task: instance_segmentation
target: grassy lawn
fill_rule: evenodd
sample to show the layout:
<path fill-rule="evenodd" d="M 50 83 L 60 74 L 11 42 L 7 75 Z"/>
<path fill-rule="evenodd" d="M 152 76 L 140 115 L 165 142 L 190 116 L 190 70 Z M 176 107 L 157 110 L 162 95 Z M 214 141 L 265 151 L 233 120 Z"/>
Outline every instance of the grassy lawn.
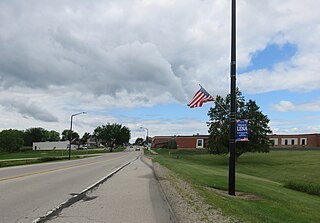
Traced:
<path fill-rule="evenodd" d="M 228 156 L 222 156 L 206 154 L 202 151 L 169 151 L 165 149 L 160 149 L 154 160 L 171 169 L 193 185 L 206 200 L 206 201 L 214 206 L 219 207 L 227 215 L 231 215 L 245 222 L 320 222 L 320 213 L 318 209 L 320 206 L 320 196 L 297 191 L 284 187 L 285 184 L 290 181 L 314 186 L 320 188 L 320 171 L 318 170 L 320 161 L 320 151 L 272 151 L 268 154 L 256 153 L 251 153 L 245 154 L 239 158 L 236 168 L 236 192 L 244 192 L 247 196 L 238 196 L 234 197 L 215 192 L 211 188 L 227 191 L 228 185 Z"/>
<path fill-rule="evenodd" d="M 66 150 L 27 150 L 27 151 L 11 153 L 4 152 L 0 152 L 0 163 L 0 167 L 5 167 L 10 166 L 30 164 L 45 162 L 53 161 L 64 160 L 68 159 L 68 151 Z M 71 159 L 78 159 L 82 157 L 80 156 L 86 155 L 106 153 L 107 153 L 111 152 L 107 150 L 72 150 L 71 153 Z M 28 160 L 14 161 L 10 161 L 10 159 L 24 159 L 26 158 L 38 158 L 35 160 Z M 124 147 L 120 147 L 112 151 L 117 152 L 123 151 L 126 148 Z"/>

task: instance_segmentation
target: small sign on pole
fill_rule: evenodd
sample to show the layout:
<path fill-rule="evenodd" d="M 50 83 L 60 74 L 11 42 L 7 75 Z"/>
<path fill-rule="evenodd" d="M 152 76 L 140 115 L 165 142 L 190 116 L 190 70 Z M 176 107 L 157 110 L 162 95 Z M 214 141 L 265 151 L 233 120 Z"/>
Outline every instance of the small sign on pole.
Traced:
<path fill-rule="evenodd" d="M 237 136 L 236 141 L 249 141 L 248 136 L 248 120 L 237 120 Z"/>

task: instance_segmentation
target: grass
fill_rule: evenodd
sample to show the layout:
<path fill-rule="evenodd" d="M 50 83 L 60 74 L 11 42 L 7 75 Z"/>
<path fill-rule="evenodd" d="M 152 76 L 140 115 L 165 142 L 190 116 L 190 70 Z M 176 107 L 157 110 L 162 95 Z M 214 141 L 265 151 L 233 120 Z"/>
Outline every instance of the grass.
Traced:
<path fill-rule="evenodd" d="M 302 182 L 296 181 L 290 181 L 283 185 L 287 188 L 288 188 L 299 191 L 308 193 L 309 194 L 316 195 L 320 196 L 320 185 L 315 184 L 311 183 Z"/>
<path fill-rule="evenodd" d="M 11 166 L 31 164 L 46 162 L 65 160 L 68 159 L 68 151 L 66 150 L 26 150 L 24 151 L 11 153 L 5 152 L 0 152 L 0 167 L 4 167 Z M 71 159 L 79 159 L 86 155 L 91 155 L 104 153 L 108 153 L 111 151 L 105 150 L 71 150 Z M 119 147 L 119 148 L 112 150 L 115 152 L 119 152 L 123 151 L 126 147 Z M 21 160 L 11 160 L 13 159 L 23 159 Z M 30 159 L 30 158 L 34 158 L 35 159 Z"/>
<path fill-rule="evenodd" d="M 320 171 L 318 171 L 320 156 L 320 151 L 272 151 L 268 154 L 256 153 L 250 153 L 242 155 L 239 159 L 236 168 L 236 191 L 254 195 L 256 199 L 243 199 L 239 196 L 226 196 L 214 192 L 209 188 L 213 188 L 227 191 L 228 183 L 228 157 L 208 154 L 202 151 L 184 151 L 160 149 L 154 160 L 169 168 L 193 185 L 196 189 L 205 199 L 209 203 L 214 206 L 218 207 L 227 215 L 231 215 L 245 222 L 320 222 L 320 213 L 317 207 L 320 207 L 320 196 L 307 194 L 311 191 L 318 190 L 320 186 Z M 295 182 L 294 186 L 288 186 L 290 183 Z"/>

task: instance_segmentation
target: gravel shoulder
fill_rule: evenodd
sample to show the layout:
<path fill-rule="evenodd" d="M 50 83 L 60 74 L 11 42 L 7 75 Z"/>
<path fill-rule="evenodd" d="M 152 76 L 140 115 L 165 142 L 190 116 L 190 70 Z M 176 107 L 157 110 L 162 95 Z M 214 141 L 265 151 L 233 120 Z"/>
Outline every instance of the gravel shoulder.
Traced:
<path fill-rule="evenodd" d="M 153 164 L 154 172 L 158 180 L 170 206 L 175 216 L 177 223 L 205 223 L 212 222 L 223 223 L 236 222 L 236 220 L 232 218 L 222 215 L 221 211 L 214 207 L 205 203 L 203 198 L 192 188 L 192 186 L 177 176 L 174 172 L 163 166 L 158 163 L 154 162 Z"/>

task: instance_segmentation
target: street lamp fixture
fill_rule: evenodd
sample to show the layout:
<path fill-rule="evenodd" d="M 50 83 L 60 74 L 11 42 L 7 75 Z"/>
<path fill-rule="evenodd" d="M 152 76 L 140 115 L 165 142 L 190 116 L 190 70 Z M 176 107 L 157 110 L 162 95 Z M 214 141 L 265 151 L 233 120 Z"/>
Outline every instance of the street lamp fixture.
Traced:
<path fill-rule="evenodd" d="M 70 160 L 71 156 L 71 152 L 72 136 L 72 129 L 73 117 L 78 115 L 85 114 L 87 113 L 85 112 L 78 112 L 80 113 L 76 113 L 71 115 L 70 130 L 70 140 L 69 145 L 68 156 L 68 160 Z"/>

